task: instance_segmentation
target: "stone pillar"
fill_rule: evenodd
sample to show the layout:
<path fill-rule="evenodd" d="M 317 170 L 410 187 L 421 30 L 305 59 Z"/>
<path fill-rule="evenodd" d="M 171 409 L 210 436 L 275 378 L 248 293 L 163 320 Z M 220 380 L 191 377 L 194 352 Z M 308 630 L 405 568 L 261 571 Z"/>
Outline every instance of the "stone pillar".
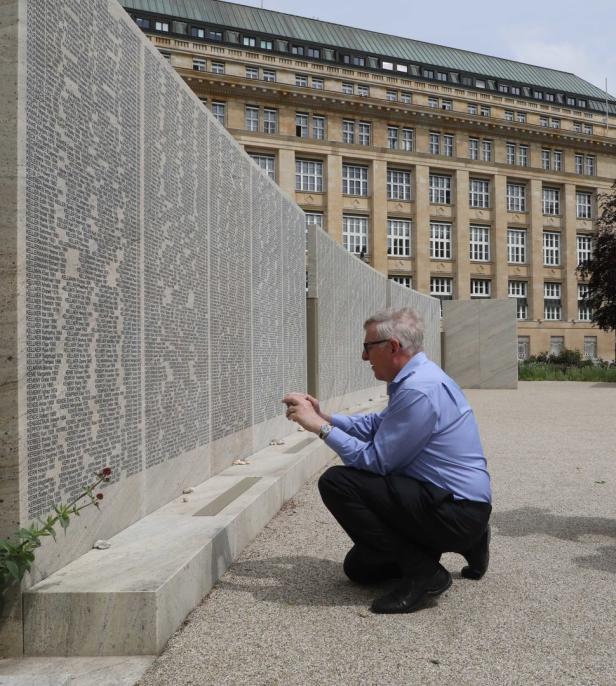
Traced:
<path fill-rule="evenodd" d="M 429 133 L 427 128 L 421 127 L 417 127 L 415 131 L 415 151 L 422 153 L 427 153 L 429 147 L 428 143 L 429 139 Z"/>
<path fill-rule="evenodd" d="M 372 164 L 372 241 L 369 245 L 372 256 L 372 267 L 387 276 L 388 267 L 387 244 L 387 188 L 386 184 L 387 174 L 387 163 L 383 160 L 374 160 Z"/>
<path fill-rule="evenodd" d="M 455 260 L 455 273 L 454 295 L 456 299 L 467 300 L 470 296 L 470 269 L 469 246 L 469 172 L 465 170 L 457 170 L 455 174 L 455 210 L 453 232 L 453 253 Z"/>
<path fill-rule="evenodd" d="M 412 228 L 414 233 L 413 255 L 415 264 L 414 289 L 422 293 L 430 293 L 430 266 L 429 247 L 430 225 L 429 182 L 429 167 L 425 165 L 415 165 L 415 220 Z"/>
<path fill-rule="evenodd" d="M 279 109 L 279 131 L 280 135 L 295 137 L 296 135 L 296 113 L 295 108 L 288 107 L 284 107 Z"/>
<path fill-rule="evenodd" d="M 499 299 L 508 297 L 508 273 L 507 250 L 507 206 L 506 193 L 507 177 L 502 174 L 496 174 L 493 178 L 493 191 L 492 195 L 494 207 L 493 212 L 492 250 L 491 259 L 493 266 L 493 290 L 492 297 Z"/>
<path fill-rule="evenodd" d="M 327 231 L 337 243 L 342 244 L 342 210 L 343 204 L 341 191 L 342 189 L 342 156 L 333 154 L 327 156 L 326 173 L 327 203 Z"/>
<path fill-rule="evenodd" d="M 563 321 L 576 320 L 578 315 L 577 308 L 577 276 L 576 269 L 577 265 L 576 242 L 576 189 L 575 184 L 568 183 L 563 186 L 562 212 L 561 239 L 561 260 L 563 281 L 562 286 Z"/>
<path fill-rule="evenodd" d="M 543 259 L 543 233 L 542 180 L 532 179 L 529 184 L 529 223 L 527 239 L 528 244 L 527 249 L 530 268 L 529 299 L 530 310 L 528 319 L 543 320 L 544 310 Z"/>
<path fill-rule="evenodd" d="M 276 179 L 281 189 L 291 198 L 295 201 L 295 151 L 291 149 L 280 148 L 278 155 L 278 166 Z"/>
<path fill-rule="evenodd" d="M 373 121 L 372 129 L 372 142 L 374 147 L 378 147 L 387 148 L 388 143 L 387 136 L 387 123 L 381 119 Z"/>

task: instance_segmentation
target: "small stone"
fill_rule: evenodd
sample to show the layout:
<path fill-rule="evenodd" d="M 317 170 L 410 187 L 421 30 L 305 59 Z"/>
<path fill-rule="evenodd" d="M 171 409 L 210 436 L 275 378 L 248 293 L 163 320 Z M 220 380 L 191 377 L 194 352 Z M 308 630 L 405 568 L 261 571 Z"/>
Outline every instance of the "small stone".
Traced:
<path fill-rule="evenodd" d="M 183 497 L 181 501 L 186 503 L 190 501 L 191 500 L 187 497 Z"/>
<path fill-rule="evenodd" d="M 232 465 L 246 465 L 250 464 L 250 461 L 245 459 L 237 459 L 232 462 Z"/>
<path fill-rule="evenodd" d="M 93 545 L 93 549 L 105 550 L 110 548 L 111 547 L 111 543 L 107 540 L 99 539 Z"/>
<path fill-rule="evenodd" d="M 285 445 L 285 441 L 281 439 L 275 439 L 277 438 L 273 439 L 269 442 L 270 447 L 271 446 Z"/>
<path fill-rule="evenodd" d="M 188 494 L 194 492 L 194 488 L 192 487 L 186 487 L 188 488 L 184 488 L 182 492 L 184 494 Z"/>
<path fill-rule="evenodd" d="M 300 426 L 297 430 L 300 432 L 304 432 L 305 430 L 304 428 Z"/>

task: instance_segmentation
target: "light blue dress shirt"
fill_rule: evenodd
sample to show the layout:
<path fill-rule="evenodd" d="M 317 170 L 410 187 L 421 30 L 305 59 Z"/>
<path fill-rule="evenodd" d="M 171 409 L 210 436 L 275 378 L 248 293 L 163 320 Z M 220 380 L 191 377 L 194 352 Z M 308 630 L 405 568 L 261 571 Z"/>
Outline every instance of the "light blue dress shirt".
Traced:
<path fill-rule="evenodd" d="M 455 498 L 491 503 L 490 480 L 474 414 L 459 386 L 422 352 L 415 355 L 400 371 L 388 387 L 389 399 L 387 407 L 379 413 L 349 416 L 336 414 L 332 418 L 333 428 L 326 440 L 327 445 L 339 455 L 345 465 L 383 475 L 396 474 L 431 483 L 452 493 Z"/>

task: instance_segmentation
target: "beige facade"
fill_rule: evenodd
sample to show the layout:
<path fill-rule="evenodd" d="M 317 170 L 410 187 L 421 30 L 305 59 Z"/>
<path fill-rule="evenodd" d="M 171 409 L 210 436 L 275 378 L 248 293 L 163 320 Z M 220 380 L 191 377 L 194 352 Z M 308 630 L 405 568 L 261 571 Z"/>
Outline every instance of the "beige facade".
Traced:
<path fill-rule="evenodd" d="M 616 176 L 616 117 L 591 112 L 457 86 L 439 84 L 284 56 L 151 34 L 153 41 L 206 106 L 218 111 L 221 121 L 250 154 L 261 156 L 260 164 L 269 164 L 280 186 L 336 240 L 359 253 L 364 239 L 367 248 L 362 258 L 377 270 L 411 285 L 420 292 L 456 298 L 519 296 L 518 335 L 521 349 L 530 355 L 564 346 L 605 359 L 614 359 L 614 337 L 591 326 L 579 308 L 577 263 L 597 214 L 597 193 L 608 191 Z M 318 162 L 301 170 L 310 189 L 296 182 L 297 162 Z M 409 229 L 408 252 L 406 239 L 388 235 Z"/>

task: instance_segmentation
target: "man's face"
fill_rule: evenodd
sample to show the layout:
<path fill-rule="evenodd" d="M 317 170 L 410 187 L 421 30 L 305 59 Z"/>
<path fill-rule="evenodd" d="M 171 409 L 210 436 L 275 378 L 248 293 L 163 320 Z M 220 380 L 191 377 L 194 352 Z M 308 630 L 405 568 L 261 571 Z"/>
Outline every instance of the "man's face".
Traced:
<path fill-rule="evenodd" d="M 397 372 L 394 368 L 393 363 L 393 354 L 391 340 L 388 339 L 383 342 L 378 343 L 374 345 L 368 345 L 368 349 L 362 353 L 362 359 L 369 362 L 375 377 L 378 380 L 389 382 L 393 380 Z M 364 344 L 383 340 L 376 330 L 376 324 L 370 324 L 365 331 Z"/>

